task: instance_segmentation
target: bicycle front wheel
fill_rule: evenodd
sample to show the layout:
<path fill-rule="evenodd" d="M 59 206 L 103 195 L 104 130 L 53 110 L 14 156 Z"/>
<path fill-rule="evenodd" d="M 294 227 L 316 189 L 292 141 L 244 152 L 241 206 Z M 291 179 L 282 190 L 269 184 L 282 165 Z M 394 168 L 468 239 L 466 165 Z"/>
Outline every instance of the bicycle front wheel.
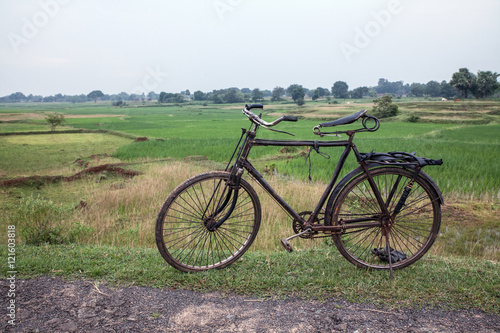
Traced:
<path fill-rule="evenodd" d="M 229 211 L 233 198 L 227 185 L 229 178 L 229 172 L 216 171 L 203 174 L 193 177 L 177 187 L 165 201 L 157 218 L 155 230 L 157 247 L 165 260 L 172 266 L 182 271 L 191 272 L 226 267 L 238 259 L 250 247 L 256 236 L 260 226 L 261 216 L 260 202 L 256 193 L 249 183 L 241 179 L 238 192 L 237 201 L 231 214 L 221 226 L 214 230 L 210 226 L 222 219 Z"/>
<path fill-rule="evenodd" d="M 389 259 L 393 269 L 400 269 L 412 264 L 422 257 L 432 245 L 436 238 L 439 231 L 441 219 L 440 197 L 429 182 L 424 177 L 418 176 L 413 185 L 411 191 L 399 213 L 395 213 L 395 209 L 407 186 L 413 177 L 414 171 L 393 167 L 383 167 L 371 171 L 375 183 L 389 212 L 389 216 L 383 212 L 368 181 L 368 176 L 363 173 L 352 179 L 341 191 L 335 201 L 331 224 L 348 226 L 351 222 L 357 228 L 346 228 L 343 232 L 333 235 L 334 243 L 342 255 L 349 261 L 359 267 L 378 269 L 390 269 Z M 380 226 L 373 226 L 375 221 L 380 221 Z"/>

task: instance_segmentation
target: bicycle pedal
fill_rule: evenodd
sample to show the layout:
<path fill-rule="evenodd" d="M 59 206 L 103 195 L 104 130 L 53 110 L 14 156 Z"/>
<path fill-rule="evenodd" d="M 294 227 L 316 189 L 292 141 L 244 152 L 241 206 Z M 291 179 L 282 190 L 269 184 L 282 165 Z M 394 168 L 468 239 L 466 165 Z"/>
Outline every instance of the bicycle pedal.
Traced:
<path fill-rule="evenodd" d="M 293 249 L 287 239 L 282 239 L 281 242 L 283 246 L 285 249 L 286 250 L 291 253 L 293 250 Z"/>

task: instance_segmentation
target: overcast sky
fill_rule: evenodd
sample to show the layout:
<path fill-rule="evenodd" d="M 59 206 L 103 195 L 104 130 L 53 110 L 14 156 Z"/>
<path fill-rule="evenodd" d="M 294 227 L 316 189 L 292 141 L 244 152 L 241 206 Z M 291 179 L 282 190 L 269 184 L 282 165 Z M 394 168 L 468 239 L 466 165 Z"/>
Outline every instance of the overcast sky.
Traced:
<path fill-rule="evenodd" d="M 210 91 L 229 87 L 271 89 L 296 83 L 308 88 L 324 87 L 331 88 L 334 82 L 340 80 L 347 82 L 350 89 L 362 86 L 376 86 L 379 78 L 408 83 L 450 80 L 452 73 L 465 66 L 475 73 L 479 70 L 500 71 L 500 0 L 300 0 L 120 0 L 0 0 L 0 97 L 19 91 L 27 95 L 79 94 L 98 89 L 107 94 L 143 92 Z"/>

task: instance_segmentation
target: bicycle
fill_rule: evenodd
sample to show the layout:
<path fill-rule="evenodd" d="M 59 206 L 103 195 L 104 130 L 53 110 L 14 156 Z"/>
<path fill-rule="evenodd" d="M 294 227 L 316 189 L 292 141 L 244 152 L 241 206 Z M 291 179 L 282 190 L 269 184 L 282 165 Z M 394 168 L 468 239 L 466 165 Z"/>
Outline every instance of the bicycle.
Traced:
<path fill-rule="evenodd" d="M 249 129 L 242 128 L 242 134 L 224 171 L 214 171 L 194 176 L 175 188 L 165 201 L 156 219 L 155 236 L 158 249 L 167 263 L 181 271 L 192 272 L 224 268 L 239 259 L 251 245 L 257 235 L 261 221 L 261 208 L 258 196 L 252 186 L 242 176 L 245 170 L 292 218 L 294 235 L 280 241 L 288 252 L 293 250 L 289 241 L 297 237 L 306 238 L 331 237 L 339 252 L 350 262 L 358 267 L 373 269 L 390 269 L 391 275 L 393 270 L 404 268 L 420 259 L 431 247 L 439 231 L 441 220 L 441 206 L 444 202 L 441 192 L 435 182 L 421 169 L 427 165 L 441 165 L 443 161 L 419 157 L 412 153 L 400 152 L 378 153 L 360 153 L 352 140 L 357 132 L 374 132 L 380 128 L 380 121 L 365 110 L 333 121 L 322 123 L 313 128 L 313 133 L 321 137 L 347 135 L 347 140 L 312 141 L 266 140 L 255 138 L 260 127 L 281 133 L 294 134 L 270 128 L 284 121 L 298 121 L 296 116 L 283 116 L 269 123 L 253 113 L 251 109 L 263 109 L 263 104 L 250 104 L 241 111 L 252 122 Z M 304 146 L 317 151 L 322 147 L 345 147 L 331 178 L 313 212 L 297 212 L 283 199 L 273 189 L 247 159 L 252 148 L 257 146 Z M 336 183 L 340 173 L 348 156 L 353 151 L 359 166 Z M 355 130 L 324 132 L 323 128 L 350 124 L 362 119 L 362 127 Z"/>

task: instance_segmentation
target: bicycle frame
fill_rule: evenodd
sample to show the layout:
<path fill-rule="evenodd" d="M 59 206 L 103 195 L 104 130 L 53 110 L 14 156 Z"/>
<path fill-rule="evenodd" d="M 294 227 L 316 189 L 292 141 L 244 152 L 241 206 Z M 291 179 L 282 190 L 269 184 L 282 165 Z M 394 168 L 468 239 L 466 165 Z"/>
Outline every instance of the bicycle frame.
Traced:
<path fill-rule="evenodd" d="M 245 140 L 242 146 L 233 171 L 244 169 L 259 183 L 292 218 L 304 224 L 306 229 L 313 231 L 320 231 L 328 233 L 337 233 L 350 228 L 358 228 L 362 225 L 357 224 L 352 221 L 353 223 L 333 226 L 315 225 L 313 223 L 319 214 L 326 201 L 334 189 L 338 178 L 347 158 L 352 150 L 356 156 L 357 160 L 369 177 L 372 188 L 377 199 L 383 208 L 384 213 L 389 214 L 378 189 L 372 178 L 369 170 L 366 166 L 366 163 L 360 159 L 360 155 L 353 141 L 356 131 L 349 131 L 345 132 L 349 138 L 348 140 L 331 141 L 301 141 L 279 140 L 270 140 L 256 139 L 256 133 L 259 126 L 254 123 L 252 130 L 248 132 Z M 247 159 L 251 149 L 258 146 L 280 146 L 284 147 L 289 146 L 320 147 L 345 147 L 337 164 L 331 179 L 321 197 L 317 205 L 307 221 L 302 218 L 271 186 Z M 377 221 L 372 223 L 363 223 L 363 227 L 372 226 L 381 226 L 381 222 Z M 241 177 L 241 170 L 238 177 Z M 373 218 L 367 219 L 372 221 Z"/>

